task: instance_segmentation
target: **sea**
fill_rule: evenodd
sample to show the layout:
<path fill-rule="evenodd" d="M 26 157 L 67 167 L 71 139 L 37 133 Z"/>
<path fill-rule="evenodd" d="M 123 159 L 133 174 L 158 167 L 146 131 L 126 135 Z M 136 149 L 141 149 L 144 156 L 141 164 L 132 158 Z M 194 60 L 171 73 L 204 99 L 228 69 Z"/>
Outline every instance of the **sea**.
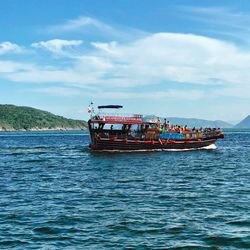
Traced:
<path fill-rule="evenodd" d="M 91 152 L 88 148 L 89 138 L 85 131 L 55 132 L 0 132 L 0 249 L 194 249 L 250 249 L 250 130 L 225 130 L 225 138 L 216 142 L 216 146 L 208 149 L 190 151 L 132 152 Z"/>

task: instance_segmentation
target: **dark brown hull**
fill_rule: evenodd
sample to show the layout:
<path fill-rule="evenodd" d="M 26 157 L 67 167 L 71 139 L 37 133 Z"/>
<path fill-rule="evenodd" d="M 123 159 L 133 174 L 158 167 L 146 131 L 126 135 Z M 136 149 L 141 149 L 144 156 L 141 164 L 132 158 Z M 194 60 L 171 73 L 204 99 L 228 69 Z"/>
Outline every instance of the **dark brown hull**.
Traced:
<path fill-rule="evenodd" d="M 215 143 L 216 139 L 212 139 L 199 141 L 174 141 L 163 143 L 162 143 L 158 141 L 141 141 L 131 140 L 127 141 L 121 140 L 116 140 L 102 139 L 98 141 L 96 140 L 94 144 L 90 145 L 91 150 L 116 150 L 123 151 L 145 150 L 186 150 L 197 149 L 206 147 Z"/>

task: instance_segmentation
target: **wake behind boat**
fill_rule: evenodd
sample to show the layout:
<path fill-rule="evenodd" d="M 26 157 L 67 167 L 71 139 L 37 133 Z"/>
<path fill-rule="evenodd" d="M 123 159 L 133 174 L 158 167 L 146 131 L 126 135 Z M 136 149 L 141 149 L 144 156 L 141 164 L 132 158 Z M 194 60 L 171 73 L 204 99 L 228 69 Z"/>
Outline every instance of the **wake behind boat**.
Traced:
<path fill-rule="evenodd" d="M 88 109 L 90 116 L 88 123 L 90 138 L 90 148 L 93 150 L 117 150 L 121 151 L 124 150 L 128 151 L 141 150 L 186 150 L 204 148 L 214 144 L 218 138 L 224 138 L 224 135 L 220 128 L 216 128 L 196 129 L 197 128 L 190 129 L 186 126 L 172 125 L 165 119 L 163 120 L 155 116 L 146 116 L 135 114 L 129 115 L 125 115 L 117 113 L 104 113 L 103 109 L 119 109 L 123 107 L 120 105 L 108 105 L 98 106 L 99 113 L 95 114 L 93 106 L 91 104 Z"/>

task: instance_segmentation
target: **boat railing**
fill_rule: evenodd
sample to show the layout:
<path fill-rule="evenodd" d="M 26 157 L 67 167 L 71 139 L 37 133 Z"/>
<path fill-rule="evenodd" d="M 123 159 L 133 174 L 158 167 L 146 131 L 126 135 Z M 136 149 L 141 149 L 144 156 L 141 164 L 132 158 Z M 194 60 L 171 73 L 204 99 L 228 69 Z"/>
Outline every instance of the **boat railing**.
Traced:
<path fill-rule="evenodd" d="M 142 140 L 151 138 L 152 139 L 160 139 L 158 138 L 165 139 L 172 139 L 179 140 L 179 139 L 192 140 L 201 139 L 205 136 L 200 132 L 189 132 L 179 133 L 172 131 L 164 133 L 156 133 L 152 131 L 145 131 L 131 130 L 127 131 L 117 130 L 111 130 L 107 129 L 107 130 L 98 131 L 98 130 L 95 131 L 95 135 L 100 137 L 103 138 L 112 138 L 114 137 L 118 139 L 126 139 L 124 138 L 131 139 L 137 139 Z"/>
<path fill-rule="evenodd" d="M 212 138 L 217 136 L 221 134 L 222 134 L 222 130 L 220 129 L 212 129 L 214 130 L 210 130 L 204 131 L 203 136 L 206 138 Z"/>

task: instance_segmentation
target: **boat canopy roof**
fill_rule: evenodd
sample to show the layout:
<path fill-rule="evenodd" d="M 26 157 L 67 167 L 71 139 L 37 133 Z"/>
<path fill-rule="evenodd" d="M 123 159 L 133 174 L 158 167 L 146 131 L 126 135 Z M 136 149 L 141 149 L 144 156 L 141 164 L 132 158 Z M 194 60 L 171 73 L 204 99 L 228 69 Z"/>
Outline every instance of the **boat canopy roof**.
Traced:
<path fill-rule="evenodd" d="M 131 124 L 131 125 L 135 124 L 140 125 L 145 124 L 145 125 L 149 123 L 145 122 L 142 122 L 142 120 L 140 116 L 130 116 L 132 117 L 124 116 L 105 116 L 101 117 L 97 116 L 90 120 L 90 123 L 97 123 L 114 124 Z"/>
<path fill-rule="evenodd" d="M 97 109 L 116 109 L 123 108 L 123 106 L 119 105 L 102 105 L 97 107 L 99 108 Z"/>

